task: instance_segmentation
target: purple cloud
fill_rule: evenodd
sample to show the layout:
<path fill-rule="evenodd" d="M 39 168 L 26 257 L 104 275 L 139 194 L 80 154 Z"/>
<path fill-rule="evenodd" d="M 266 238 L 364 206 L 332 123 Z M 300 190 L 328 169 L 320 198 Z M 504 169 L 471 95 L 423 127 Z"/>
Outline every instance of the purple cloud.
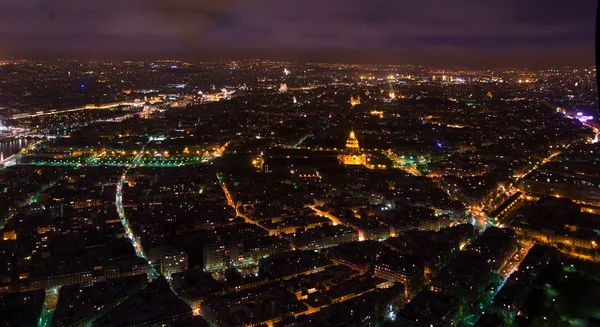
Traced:
<path fill-rule="evenodd" d="M 533 56 L 570 53 L 572 57 L 593 58 L 596 3 L 586 0 L 558 1 L 529 0 L 483 1 L 461 0 L 449 1 L 427 0 L 398 1 L 380 0 L 302 0 L 255 0 L 251 1 L 163 0 L 3 0 L 0 6 L 0 56 L 24 56 L 63 53 L 76 56 L 80 54 L 119 54 L 131 56 L 151 56 L 195 57 L 208 53 L 246 56 L 250 53 L 325 53 L 357 52 L 362 57 L 401 54 L 407 57 L 422 57 L 427 54 L 485 56 L 491 55 L 491 51 L 514 57 L 525 55 L 533 60 Z"/>

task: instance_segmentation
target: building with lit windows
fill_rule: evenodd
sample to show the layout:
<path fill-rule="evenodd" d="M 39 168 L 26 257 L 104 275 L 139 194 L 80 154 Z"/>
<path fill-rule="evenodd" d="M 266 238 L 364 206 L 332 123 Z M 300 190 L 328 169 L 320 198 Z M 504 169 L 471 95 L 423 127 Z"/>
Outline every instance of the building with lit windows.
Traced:
<path fill-rule="evenodd" d="M 233 242 L 229 244 L 206 244 L 203 250 L 204 258 L 204 269 L 209 272 L 221 271 L 233 264 L 241 264 L 243 261 L 243 243 Z"/>
<path fill-rule="evenodd" d="M 187 254 L 183 251 L 175 249 L 163 249 L 162 253 L 161 262 L 161 271 L 162 275 L 167 276 L 171 276 L 171 274 L 176 273 L 182 272 L 188 269 L 188 259 Z"/>
<path fill-rule="evenodd" d="M 286 237 L 290 242 L 293 249 L 298 250 L 318 250 L 331 247 L 343 243 L 358 241 L 359 237 L 358 232 L 351 228 L 341 225 L 334 226 L 324 225 L 325 226 L 308 229 L 302 229 L 291 235 L 286 235 Z"/>
<path fill-rule="evenodd" d="M 420 291 L 423 286 L 425 273 L 423 263 L 421 261 L 409 256 L 400 255 L 394 251 L 384 248 L 376 253 L 376 258 L 374 268 L 374 276 L 389 280 L 387 281 L 399 282 L 403 284 L 405 288 L 406 296 L 411 297 Z"/>
<path fill-rule="evenodd" d="M 231 265 L 233 265 L 240 269 L 258 265 L 260 259 L 278 253 L 286 252 L 290 250 L 290 246 L 289 242 L 276 236 L 266 236 L 246 240 L 238 242 L 222 243 L 216 243 L 205 245 L 203 252 L 204 256 L 204 269 L 209 272 L 221 272 Z"/>

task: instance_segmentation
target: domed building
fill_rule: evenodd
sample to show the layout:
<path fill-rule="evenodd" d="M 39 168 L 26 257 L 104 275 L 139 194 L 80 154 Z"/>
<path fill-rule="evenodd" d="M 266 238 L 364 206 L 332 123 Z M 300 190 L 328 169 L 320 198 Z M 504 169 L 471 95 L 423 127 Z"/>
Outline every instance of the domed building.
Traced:
<path fill-rule="evenodd" d="M 346 142 L 346 146 L 344 151 L 338 155 L 338 160 L 340 164 L 345 165 L 366 165 L 366 154 L 362 153 L 357 139 L 353 130 L 352 130 L 349 137 Z"/>

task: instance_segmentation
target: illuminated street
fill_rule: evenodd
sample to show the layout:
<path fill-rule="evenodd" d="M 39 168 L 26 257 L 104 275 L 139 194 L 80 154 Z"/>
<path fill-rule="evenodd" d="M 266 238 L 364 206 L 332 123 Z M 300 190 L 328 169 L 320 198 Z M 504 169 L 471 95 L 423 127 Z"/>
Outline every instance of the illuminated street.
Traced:
<path fill-rule="evenodd" d="M 46 297 L 44 303 L 41 316 L 37 327 L 50 327 L 52 324 L 52 320 L 53 316 L 59 296 L 60 292 L 60 288 L 58 285 L 57 287 L 53 287 L 46 289 L 45 294 L 46 292 Z"/>
<path fill-rule="evenodd" d="M 329 219 L 332 221 L 333 225 L 337 225 L 342 223 L 341 222 L 339 219 L 328 212 L 318 209 L 316 205 L 307 205 L 306 207 L 311 209 L 312 210 L 318 215 Z"/>
<path fill-rule="evenodd" d="M 139 163 L 144 153 L 144 149 L 150 141 L 148 141 L 142 147 L 138 155 L 134 157 L 130 164 L 127 165 L 120 178 L 116 188 L 116 195 L 115 204 L 118 215 L 123 226 L 125 230 L 127 237 L 130 239 L 133 246 L 138 257 L 142 258 L 147 260 L 147 257 L 141 244 L 138 237 L 134 234 L 130 227 L 129 223 L 125 214 L 125 210 L 123 206 L 123 187 L 126 180 L 126 176 L 130 168 L 135 168 Z M 154 269 L 152 265 L 150 265 L 150 274 L 152 278 L 156 278 L 158 275 Z"/>

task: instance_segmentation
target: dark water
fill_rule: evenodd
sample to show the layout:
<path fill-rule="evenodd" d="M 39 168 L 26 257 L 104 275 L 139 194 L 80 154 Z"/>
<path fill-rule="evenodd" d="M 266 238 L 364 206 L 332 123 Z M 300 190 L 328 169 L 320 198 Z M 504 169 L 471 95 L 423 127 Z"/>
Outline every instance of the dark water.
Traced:
<path fill-rule="evenodd" d="M 2 141 L 0 141 L 0 152 L 2 152 L 5 158 L 20 151 L 20 149 L 27 146 L 29 142 L 27 139 L 23 138 L 19 138 L 13 139 L 15 138 L 11 139 L 7 139 Z"/>

